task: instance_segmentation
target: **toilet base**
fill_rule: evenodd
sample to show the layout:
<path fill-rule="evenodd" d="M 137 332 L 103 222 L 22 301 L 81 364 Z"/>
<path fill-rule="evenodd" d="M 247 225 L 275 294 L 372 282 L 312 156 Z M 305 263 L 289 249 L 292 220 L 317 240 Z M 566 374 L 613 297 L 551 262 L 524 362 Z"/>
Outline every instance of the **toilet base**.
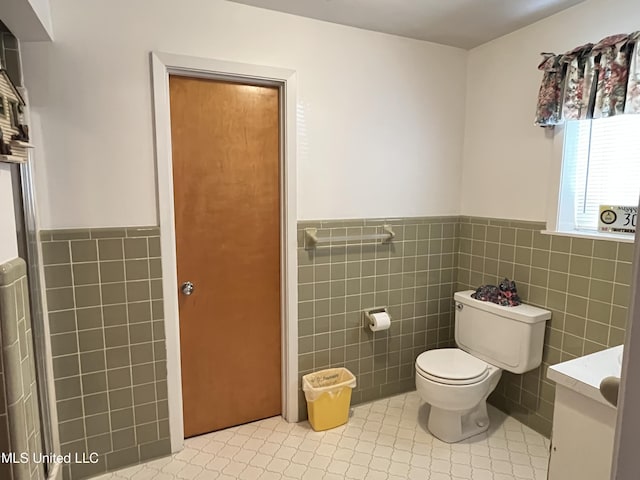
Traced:
<path fill-rule="evenodd" d="M 453 411 L 440 409 L 432 406 L 429 415 L 427 427 L 432 434 L 439 439 L 447 443 L 455 443 L 488 430 L 489 426 L 489 420 L 486 403 L 486 399 L 483 399 L 478 406 L 471 410 L 467 411 Z"/>

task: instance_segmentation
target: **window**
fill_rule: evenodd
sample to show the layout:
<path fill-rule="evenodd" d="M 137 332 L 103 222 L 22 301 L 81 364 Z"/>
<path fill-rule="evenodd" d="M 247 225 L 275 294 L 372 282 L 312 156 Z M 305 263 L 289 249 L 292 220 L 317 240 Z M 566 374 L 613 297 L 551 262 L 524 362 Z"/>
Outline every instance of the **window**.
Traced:
<path fill-rule="evenodd" d="M 598 234 L 599 205 L 614 205 L 637 206 L 640 195 L 640 115 L 622 115 L 603 119 L 572 121 L 566 123 L 564 131 L 564 144 L 558 218 L 558 231 L 563 232 L 580 232 L 590 234 Z"/>

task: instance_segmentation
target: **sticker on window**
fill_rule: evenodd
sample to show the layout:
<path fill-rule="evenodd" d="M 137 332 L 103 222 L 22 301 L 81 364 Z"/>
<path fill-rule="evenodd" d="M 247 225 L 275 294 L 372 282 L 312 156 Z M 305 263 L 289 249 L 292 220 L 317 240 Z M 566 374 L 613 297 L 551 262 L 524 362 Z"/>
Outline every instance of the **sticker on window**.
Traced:
<path fill-rule="evenodd" d="M 636 206 L 622 206 L 600 205 L 599 210 L 599 217 L 598 221 L 599 227 L 599 231 L 603 232 L 618 233 L 629 233 L 634 234 L 636 230 L 637 208 Z"/>

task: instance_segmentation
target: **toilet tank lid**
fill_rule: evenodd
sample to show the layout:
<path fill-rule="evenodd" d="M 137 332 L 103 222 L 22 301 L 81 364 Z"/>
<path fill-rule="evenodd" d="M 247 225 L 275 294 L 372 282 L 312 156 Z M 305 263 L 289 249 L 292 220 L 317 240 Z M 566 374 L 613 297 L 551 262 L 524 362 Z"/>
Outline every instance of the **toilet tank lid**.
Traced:
<path fill-rule="evenodd" d="M 531 305 L 522 304 L 517 306 L 502 306 L 490 302 L 473 299 L 471 295 L 476 291 L 472 290 L 465 290 L 467 291 L 455 292 L 454 297 L 455 301 L 469 307 L 476 308 L 500 316 L 510 318 L 525 323 L 537 323 L 545 321 L 551 318 L 551 312 Z"/>

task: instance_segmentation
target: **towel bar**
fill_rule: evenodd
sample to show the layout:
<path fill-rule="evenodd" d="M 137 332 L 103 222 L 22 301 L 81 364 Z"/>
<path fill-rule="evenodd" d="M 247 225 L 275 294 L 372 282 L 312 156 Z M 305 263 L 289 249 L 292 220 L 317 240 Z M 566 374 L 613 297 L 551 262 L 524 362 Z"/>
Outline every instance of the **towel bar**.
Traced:
<path fill-rule="evenodd" d="M 381 226 L 385 233 L 368 234 L 364 235 L 352 235 L 333 237 L 328 236 L 324 237 L 318 236 L 318 228 L 307 228 L 304 230 L 305 234 L 305 249 L 312 249 L 321 246 L 331 247 L 333 242 L 367 241 L 373 241 L 382 240 L 382 243 L 389 243 L 396 235 L 389 225 L 385 225 Z"/>

